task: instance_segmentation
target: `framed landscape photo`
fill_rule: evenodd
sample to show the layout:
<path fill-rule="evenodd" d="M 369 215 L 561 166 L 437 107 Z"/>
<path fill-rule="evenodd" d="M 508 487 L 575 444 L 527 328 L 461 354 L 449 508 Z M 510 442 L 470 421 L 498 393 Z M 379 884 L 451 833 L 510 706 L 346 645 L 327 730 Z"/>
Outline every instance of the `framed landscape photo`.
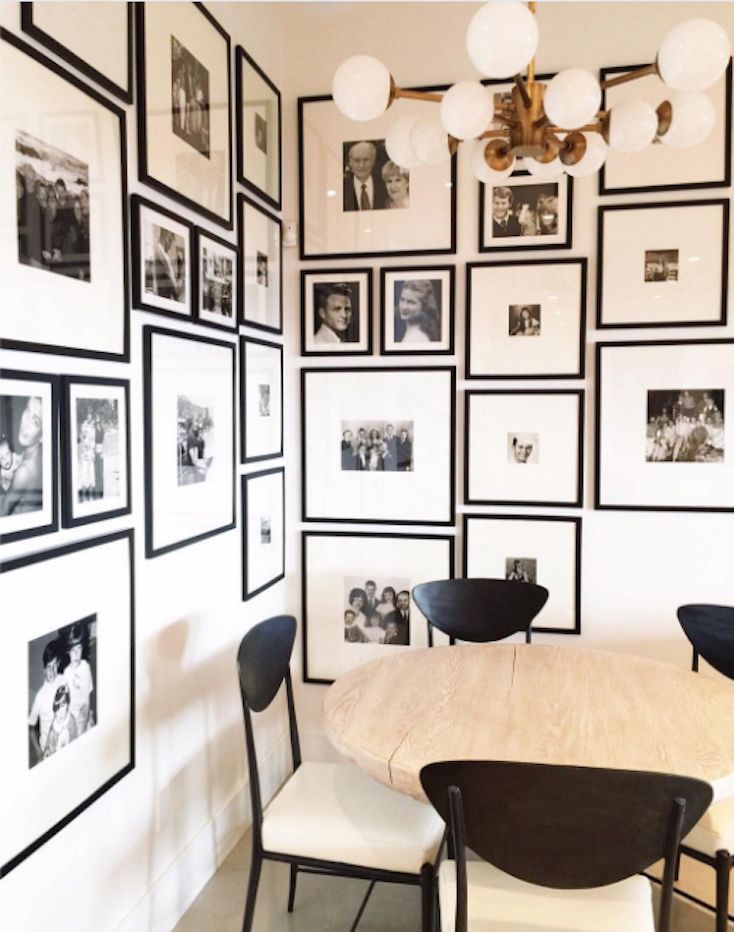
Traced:
<path fill-rule="evenodd" d="M 0 320 L 0 338 L 5 348 L 120 361 L 129 359 L 129 329 L 127 264 L 126 129 L 124 111 L 5 30 L 0 30 L 0 86 L 0 170 L 6 181 L 0 194 L 0 213 L 5 219 L 5 234 L 0 241 L 0 264 L 2 268 L 3 310 Z"/>
<path fill-rule="evenodd" d="M 146 517 L 146 558 L 156 557 L 231 529 L 235 524 L 235 416 L 235 344 L 221 340 L 147 326 L 143 330 L 144 356 L 145 476 Z"/>
<path fill-rule="evenodd" d="M 241 476 L 242 508 L 242 557 L 243 561 L 242 574 L 243 583 L 242 598 L 246 602 L 283 578 L 285 574 L 285 547 L 284 524 L 285 502 L 284 469 L 281 467 Z"/>
<path fill-rule="evenodd" d="M 136 5 L 139 179 L 144 183 L 227 229 L 232 229 L 232 135 L 231 120 L 230 37 L 202 3 L 169 4 L 141 3 Z"/>
<path fill-rule="evenodd" d="M 131 513 L 131 481 L 129 381 L 98 377 L 70 376 L 62 378 L 62 425 L 61 448 L 63 492 L 62 517 L 64 527 L 74 527 Z"/>
<path fill-rule="evenodd" d="M 465 398 L 465 504 L 504 504 L 581 507 L 583 491 L 583 448 L 584 390 L 532 390 L 502 391 L 466 391 Z"/>
<path fill-rule="evenodd" d="M 229 330 L 237 330 L 237 300 L 239 251 L 237 247 L 199 227 L 195 227 L 194 232 L 193 291 L 197 322 Z"/>
<path fill-rule="evenodd" d="M 241 437 L 241 463 L 247 463 L 283 456 L 283 349 L 281 345 L 249 337 L 240 337 Z"/>
<path fill-rule="evenodd" d="M 518 169 L 509 178 L 497 185 L 491 186 L 480 183 L 479 216 L 479 252 L 570 248 L 572 244 L 573 197 L 573 178 L 566 175 L 554 180 L 541 179 Z"/>
<path fill-rule="evenodd" d="M 331 683 L 340 675 L 370 660 L 413 648 L 428 647 L 427 620 L 412 600 L 412 590 L 418 584 L 438 579 L 449 579 L 454 577 L 454 540 L 453 536 L 333 532 L 302 532 L 302 608 L 304 623 L 303 650 L 304 682 Z M 448 644 L 448 638 L 437 633 L 437 640 Z"/>
<path fill-rule="evenodd" d="M 239 194 L 238 199 L 239 236 L 240 250 L 239 309 L 239 322 L 244 325 L 276 333 L 283 333 L 282 298 L 282 225 L 280 219 L 267 211 L 245 195 Z"/>
<path fill-rule="evenodd" d="M 596 473 L 595 508 L 609 510 L 699 511 L 734 512 L 734 431 L 730 409 L 734 401 L 734 339 L 710 340 L 597 343 L 596 381 Z"/>
<path fill-rule="evenodd" d="M 272 208 L 281 209 L 281 153 L 282 139 L 281 96 L 278 89 L 265 73 L 240 45 L 236 49 L 237 173 L 238 181 L 265 200 Z"/>
<path fill-rule="evenodd" d="M 453 525 L 455 510 L 455 368 L 392 368 L 302 369 L 301 393 L 302 415 L 302 505 L 304 521 L 335 521 L 351 523 L 371 523 Z"/>
<path fill-rule="evenodd" d="M 532 624 L 532 632 L 542 633 L 581 634 L 581 543 L 582 521 L 580 517 L 513 515 L 463 515 L 464 577 L 509 579 L 520 584 L 528 582 L 544 586 L 549 592 L 548 601 Z"/>
<path fill-rule="evenodd" d="M 454 351 L 454 300 L 455 266 L 410 268 L 381 268 L 381 354 L 386 355 L 404 355 L 418 353 L 429 355 L 452 355 Z"/>
<path fill-rule="evenodd" d="M 466 377 L 472 379 L 582 378 L 585 371 L 587 260 L 574 258 L 467 264 Z"/>
<path fill-rule="evenodd" d="M 726 199 L 601 206 L 598 211 L 597 327 L 603 329 L 645 327 L 715 326 L 725 324 L 727 319 L 729 232 L 729 203 Z"/>
<path fill-rule="evenodd" d="M 456 168 L 455 156 L 438 164 L 424 164 L 408 170 L 398 166 L 389 159 L 385 147 L 387 130 L 399 117 L 435 116 L 435 103 L 403 99 L 395 101 L 385 115 L 367 122 L 354 122 L 341 114 L 329 96 L 299 98 L 300 212 L 300 257 L 311 259 L 453 253 L 456 247 Z"/>
<path fill-rule="evenodd" d="M 302 313 L 301 354 L 305 356 L 340 355 L 372 355 L 372 270 L 368 268 L 349 269 L 302 270 L 301 275 L 301 307 Z"/>
<path fill-rule="evenodd" d="M 124 531 L 5 561 L 0 565 L 3 581 L 3 597 L 9 605 L 22 606 L 22 623 L 4 625 L 4 674 L 0 688 L 0 699 L 4 713 L 3 775 L 8 789 L 0 800 L 0 878 L 7 875 L 129 773 L 135 767 L 135 713 L 134 576 L 133 530 Z"/>
<path fill-rule="evenodd" d="M 133 308 L 174 317 L 193 318 L 192 286 L 193 264 L 193 226 L 177 214 L 134 194 L 131 198 L 132 250 L 133 254 Z"/>

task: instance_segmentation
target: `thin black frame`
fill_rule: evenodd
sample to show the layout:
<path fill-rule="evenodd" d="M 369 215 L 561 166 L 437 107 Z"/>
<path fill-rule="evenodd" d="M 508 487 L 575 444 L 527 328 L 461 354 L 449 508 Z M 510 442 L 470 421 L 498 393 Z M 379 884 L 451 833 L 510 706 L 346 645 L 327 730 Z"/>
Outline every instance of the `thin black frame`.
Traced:
<path fill-rule="evenodd" d="M 200 286 L 201 282 L 201 242 L 202 238 L 208 239 L 228 249 L 234 254 L 233 283 L 239 291 L 239 267 L 241 263 L 241 259 L 239 246 L 223 238 L 213 234 L 206 229 L 199 226 L 193 226 L 193 256 L 191 285 L 193 318 L 196 323 L 203 326 L 211 327 L 220 332 L 236 334 L 238 329 L 237 308 L 238 297 L 233 301 L 232 314 L 232 324 L 220 324 L 201 318 Z"/>
<path fill-rule="evenodd" d="M 133 104 L 133 3 L 127 2 L 127 87 L 122 87 L 87 62 L 36 24 L 33 19 L 33 8 L 35 4 L 31 2 L 21 2 L 21 27 L 23 31 L 108 92 L 113 94 L 127 104 Z"/>
<path fill-rule="evenodd" d="M 466 368 L 465 379 L 471 381 L 509 381 L 533 379 L 554 380 L 584 378 L 586 371 L 587 298 L 588 259 L 584 257 L 565 257 L 559 258 L 497 261 L 485 262 L 471 262 L 466 264 L 465 331 L 465 362 Z M 497 374 L 473 373 L 471 369 L 471 331 L 472 273 L 475 268 L 494 268 L 519 266 L 574 265 L 580 265 L 580 293 L 578 352 L 579 364 L 577 372 L 556 374 L 550 373 Z"/>
<path fill-rule="evenodd" d="M 129 732 L 130 762 L 106 781 L 85 800 L 5 864 L 0 866 L 0 879 L 5 876 L 70 823 L 135 768 L 136 762 L 135 744 L 136 726 L 136 692 L 135 687 L 136 677 L 135 654 L 135 586 L 134 529 L 126 529 L 96 538 L 70 543 L 54 549 L 14 558 L 0 562 L 0 574 L 101 545 L 127 538 L 129 550 L 130 636 L 130 727 Z"/>
<path fill-rule="evenodd" d="M 131 444 L 130 383 L 128 379 L 122 379 L 88 376 L 61 376 L 61 465 L 62 487 L 62 527 L 67 528 L 80 526 L 129 514 L 132 510 L 131 483 Z M 127 505 L 102 512 L 75 518 L 73 516 L 72 461 L 75 443 L 71 433 L 71 420 L 70 389 L 72 384 L 122 387 L 125 399 L 125 409 L 124 426 L 122 422 L 119 429 L 124 429 L 126 434 L 126 486 L 125 490 Z"/>
<path fill-rule="evenodd" d="M 303 675 L 303 683 L 309 683 L 327 685 L 332 684 L 335 680 L 308 676 L 308 624 L 307 603 L 308 595 L 307 572 L 307 540 L 311 537 L 333 537 L 338 538 L 349 537 L 354 538 L 415 540 L 446 541 L 449 545 L 449 574 L 447 578 L 452 579 L 456 577 L 456 539 L 455 534 L 398 534 L 368 531 L 363 532 L 355 531 L 320 531 L 302 530 L 301 535 L 301 606 L 303 622 L 302 653 Z M 414 604 L 411 590 L 411 605 Z"/>
<path fill-rule="evenodd" d="M 600 503 L 601 483 L 601 463 L 600 454 L 602 429 L 601 408 L 602 350 L 608 348 L 634 348 L 658 346 L 691 346 L 714 345 L 731 345 L 734 349 L 734 338 L 708 339 L 598 342 L 596 346 L 595 385 L 595 422 L 594 455 L 596 467 L 594 485 L 594 510 L 601 511 L 679 512 L 684 513 L 734 513 L 734 506 L 682 506 L 640 505 L 605 505 Z"/>
<path fill-rule="evenodd" d="M 283 402 L 284 382 L 283 359 L 284 361 L 283 345 L 247 335 L 241 333 L 239 337 L 240 359 L 240 464 L 244 465 L 282 457 L 284 449 L 284 431 L 283 416 L 284 406 Z M 247 378 L 246 363 L 246 343 L 254 344 L 277 350 L 281 356 L 279 365 L 280 373 L 280 449 L 276 452 L 251 456 L 246 456 L 247 438 L 246 409 L 246 382 Z"/>
<path fill-rule="evenodd" d="M 582 534 L 583 522 L 581 516 L 505 514 L 496 513 L 490 514 L 470 514 L 464 513 L 462 524 L 462 577 L 467 579 L 468 551 L 468 539 L 467 530 L 469 521 L 485 521 L 489 520 L 570 523 L 575 526 L 574 569 L 575 578 L 574 583 L 574 595 L 575 607 L 573 628 L 559 628 L 531 625 L 532 634 L 539 633 L 573 635 L 581 635 L 581 576 Z"/>
<path fill-rule="evenodd" d="M 147 113 L 145 59 L 145 3 L 136 3 L 135 29 L 137 62 L 136 79 L 137 83 L 138 169 L 139 180 L 151 188 L 228 230 L 233 229 L 232 199 L 233 189 L 232 148 L 233 142 L 232 119 L 232 107 L 231 40 L 230 36 L 200 1 L 193 4 L 215 30 L 225 39 L 227 52 L 227 111 L 228 139 L 226 156 L 229 196 L 227 200 L 228 212 L 226 217 L 213 212 L 151 175 L 148 170 L 147 147 Z"/>
<path fill-rule="evenodd" d="M 235 50 L 236 118 L 237 140 L 237 181 L 249 190 L 257 195 L 274 209 L 280 210 L 282 201 L 282 108 L 280 91 L 267 75 L 241 45 L 237 45 Z M 242 111 L 244 102 L 242 96 L 242 74 L 245 63 L 251 67 L 262 79 L 273 92 L 277 101 L 277 120 L 278 154 L 277 172 L 278 176 L 278 197 L 274 198 L 246 177 L 244 162 L 244 131 Z"/>
<path fill-rule="evenodd" d="M 0 378 L 49 383 L 51 388 L 51 435 L 50 453 L 51 457 L 51 523 L 24 530 L 8 533 L 0 533 L 0 545 L 59 531 L 59 489 L 58 478 L 59 466 L 58 449 L 59 427 L 59 377 L 55 375 L 17 370 L 0 369 Z"/>
<path fill-rule="evenodd" d="M 692 182 L 673 184 L 635 186 L 607 187 L 604 163 L 599 171 L 598 192 L 600 196 L 619 194 L 632 194 L 671 191 L 696 190 L 725 187 L 729 187 L 731 183 L 732 133 L 731 115 L 732 111 L 732 62 L 730 59 L 725 78 L 724 178 L 720 181 Z M 646 66 L 640 65 L 606 67 L 600 69 L 600 82 L 612 76 L 636 70 Z M 602 94 L 601 110 L 606 110 L 606 90 Z"/>
<path fill-rule="evenodd" d="M 129 299 L 130 295 L 127 200 L 127 140 L 125 112 L 97 91 L 93 89 L 5 29 L 0 26 L 0 41 L 5 41 L 104 107 L 118 118 L 120 126 L 121 208 L 120 217 L 122 241 L 122 280 L 123 286 L 121 319 L 122 329 L 122 351 L 118 353 L 86 349 L 21 340 L 3 338 L 0 342 L 1 348 L 30 352 L 51 353 L 56 355 L 122 362 L 130 362 L 130 320 Z"/>
<path fill-rule="evenodd" d="M 464 397 L 464 505 L 494 505 L 579 508 L 583 506 L 584 482 L 584 447 L 585 389 L 520 389 L 514 390 L 487 389 L 483 390 L 466 390 Z M 469 475 L 471 435 L 470 401 L 473 396 L 576 396 L 578 400 L 578 422 L 576 435 L 577 445 L 576 478 L 576 495 L 573 501 L 490 499 L 474 499 L 469 497 Z"/>
<path fill-rule="evenodd" d="M 596 328 L 601 330 L 628 329 L 651 329 L 689 327 L 722 326 L 727 323 L 728 307 L 729 218 L 730 210 L 728 197 L 719 199 L 703 199 L 663 202 L 652 202 L 628 204 L 598 205 L 597 210 L 597 265 L 596 288 Z M 603 311 L 604 227 L 604 218 L 608 212 L 671 208 L 713 206 L 722 206 L 722 251 L 719 319 L 712 320 L 640 322 L 603 323 Z"/>
<path fill-rule="evenodd" d="M 301 369 L 300 390 L 301 464 L 301 522 L 306 523 L 324 523 L 374 525 L 451 527 L 455 525 L 456 519 L 456 389 L 457 378 L 455 366 L 411 366 L 389 367 L 384 366 L 368 367 L 323 367 Z M 450 404 L 449 505 L 449 517 L 444 520 L 407 520 L 391 518 L 377 519 L 360 518 L 308 517 L 306 513 L 307 504 L 306 445 L 306 377 L 310 373 L 352 375 L 360 373 L 382 373 L 394 373 L 410 372 L 428 374 L 444 372 L 450 375 Z"/>
<path fill-rule="evenodd" d="M 283 334 L 283 249 L 282 222 L 280 218 L 243 193 L 237 193 L 237 240 L 239 251 L 239 266 L 237 311 L 238 323 L 249 328 L 258 329 L 274 334 Z M 244 279 L 247 256 L 245 248 L 246 226 L 244 220 L 245 204 L 256 210 L 278 226 L 279 232 L 279 325 L 275 327 L 245 319 L 245 286 Z"/>
<path fill-rule="evenodd" d="M 145 517 L 145 559 L 152 559 L 207 539 L 230 530 L 236 526 L 236 471 L 235 467 L 236 395 L 235 381 L 236 359 L 236 344 L 207 336 L 149 325 L 144 325 L 143 330 L 143 381 L 144 439 Z M 153 377 L 152 363 L 153 339 L 155 335 L 160 335 L 198 343 L 218 346 L 230 350 L 232 354 L 232 376 L 231 380 L 232 416 L 231 456 L 232 474 L 231 492 L 232 502 L 232 517 L 230 523 L 157 548 L 153 546 L 154 505 L 153 496 L 153 460 L 154 452 L 152 430 Z"/>
<path fill-rule="evenodd" d="M 301 356 L 308 357 L 324 357 L 341 358 L 345 356 L 371 356 L 373 352 L 373 333 L 374 329 L 373 310 L 373 270 L 370 266 L 361 268 L 338 268 L 302 269 L 300 277 L 301 330 Z M 343 349 L 328 351 L 306 349 L 306 288 L 308 276 L 319 276 L 328 275 L 333 276 L 334 281 L 344 281 L 348 276 L 357 275 L 366 275 L 367 289 L 367 303 L 366 322 L 368 331 L 367 348 L 363 350 Z"/>
<path fill-rule="evenodd" d="M 285 577 L 285 469 L 281 466 L 257 472 L 241 474 L 241 481 L 242 535 L 242 601 L 248 601 L 274 585 Z M 281 559 L 282 569 L 280 573 L 253 591 L 248 591 L 248 548 L 247 544 L 249 507 L 249 481 L 279 473 L 282 477 L 281 487 L 282 495 L 283 521 L 282 550 Z"/>
<path fill-rule="evenodd" d="M 404 356 L 408 355 L 433 356 L 453 356 L 455 352 L 455 298 L 456 264 L 452 264 L 420 267 L 380 267 L 380 356 Z M 415 347 L 403 350 L 386 350 L 385 345 L 386 321 L 386 277 L 388 273 L 416 273 L 425 272 L 426 276 L 432 272 L 449 272 L 449 347 L 445 349 L 420 349 Z"/>

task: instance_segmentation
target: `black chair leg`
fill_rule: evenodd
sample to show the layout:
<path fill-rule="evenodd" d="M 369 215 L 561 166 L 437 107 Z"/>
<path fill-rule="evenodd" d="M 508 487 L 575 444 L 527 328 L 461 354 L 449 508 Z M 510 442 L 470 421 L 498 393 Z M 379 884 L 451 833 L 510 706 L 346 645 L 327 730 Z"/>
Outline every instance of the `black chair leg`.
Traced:
<path fill-rule="evenodd" d="M 420 877 L 420 881 L 422 905 L 422 932 L 433 932 L 434 928 L 434 870 L 432 865 L 428 864 L 424 864 L 421 869 Z"/>
<path fill-rule="evenodd" d="M 248 886 L 244 918 L 242 928 L 243 932 L 251 932 L 254 916 L 255 904 L 262 865 L 262 859 L 260 855 L 253 851 Z"/>
<path fill-rule="evenodd" d="M 716 857 L 716 932 L 727 932 L 728 918 L 729 888 L 729 881 L 731 866 L 731 857 L 728 851 L 718 851 Z"/>
<path fill-rule="evenodd" d="M 289 893 L 288 902 L 288 912 L 293 913 L 296 890 L 296 885 L 298 868 L 296 864 L 291 864 L 290 867 Z"/>

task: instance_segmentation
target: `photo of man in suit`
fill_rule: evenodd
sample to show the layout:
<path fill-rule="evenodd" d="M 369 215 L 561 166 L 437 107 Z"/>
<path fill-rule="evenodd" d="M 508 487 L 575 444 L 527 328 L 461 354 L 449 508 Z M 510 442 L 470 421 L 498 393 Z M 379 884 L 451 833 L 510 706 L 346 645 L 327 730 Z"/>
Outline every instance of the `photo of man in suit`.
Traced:
<path fill-rule="evenodd" d="M 512 190 L 506 186 L 492 188 L 492 237 L 518 236 L 522 234 L 518 217 L 511 211 L 514 198 Z"/>
<path fill-rule="evenodd" d="M 343 208 L 345 212 L 367 210 L 386 209 L 389 205 L 388 195 L 381 174 L 381 168 L 386 159 L 383 141 L 361 141 L 344 144 L 345 156 L 345 169 L 343 181 Z"/>
<path fill-rule="evenodd" d="M 316 312 L 314 343 L 321 344 L 338 344 L 344 342 L 356 342 L 359 338 L 359 318 L 353 323 L 352 289 L 348 283 L 325 283 L 314 285 Z"/>
<path fill-rule="evenodd" d="M 396 602 L 396 610 L 385 616 L 385 629 L 392 629 L 389 643 L 405 645 L 410 644 L 410 595 L 408 591 L 403 590 L 397 593 Z"/>

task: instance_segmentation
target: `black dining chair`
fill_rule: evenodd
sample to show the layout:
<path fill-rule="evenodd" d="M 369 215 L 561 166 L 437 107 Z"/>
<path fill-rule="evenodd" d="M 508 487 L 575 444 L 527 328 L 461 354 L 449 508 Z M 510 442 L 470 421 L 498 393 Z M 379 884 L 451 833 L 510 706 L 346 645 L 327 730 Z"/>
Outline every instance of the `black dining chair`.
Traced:
<path fill-rule="evenodd" d="M 302 763 L 289 663 L 296 635 L 296 620 L 291 616 L 275 616 L 253 627 L 242 639 L 238 649 L 237 662 L 244 719 L 252 815 L 252 856 L 242 932 L 251 931 L 260 874 L 264 859 L 290 864 L 288 911 L 293 912 L 298 872 L 324 874 L 365 879 L 371 882 L 351 929 L 355 930 L 375 881 L 419 885 L 422 892 L 422 932 L 431 932 L 433 925 L 434 867 L 446 827 L 429 805 L 404 796 L 374 781 L 351 763 Z M 285 682 L 290 739 L 294 771 L 268 805 L 263 807 L 255 743 L 252 713 L 263 712 L 272 702 Z"/>
<path fill-rule="evenodd" d="M 734 862 L 734 796 L 717 803 L 710 808 L 688 836 L 684 837 L 680 852 L 708 865 L 716 871 L 716 932 L 727 932 L 728 916 L 730 878 Z M 677 617 L 693 649 L 692 669 L 697 672 L 700 657 L 725 676 L 734 680 L 734 607 L 706 604 L 689 604 L 678 608 Z"/>
<path fill-rule="evenodd" d="M 452 645 L 457 640 L 475 642 L 488 642 L 500 640 L 518 632 L 524 632 L 526 643 L 531 643 L 531 623 L 546 603 L 550 592 L 542 586 L 530 583 L 488 578 L 437 580 L 414 586 L 412 593 L 414 601 L 428 621 L 428 644 L 433 647 L 433 626 L 448 635 Z"/>
<path fill-rule="evenodd" d="M 712 799 L 712 788 L 704 781 L 667 774 L 580 767 L 489 761 L 448 761 L 428 765 L 421 770 L 421 783 L 428 798 L 451 829 L 455 859 L 442 862 L 438 876 L 441 932 L 468 932 L 473 928 L 516 928 L 528 932 L 624 930 L 655 932 L 651 884 L 639 873 L 663 857 L 665 865 L 657 932 L 669 932 L 673 881 L 679 840 L 703 814 Z M 466 846 L 483 860 L 466 861 Z"/>

